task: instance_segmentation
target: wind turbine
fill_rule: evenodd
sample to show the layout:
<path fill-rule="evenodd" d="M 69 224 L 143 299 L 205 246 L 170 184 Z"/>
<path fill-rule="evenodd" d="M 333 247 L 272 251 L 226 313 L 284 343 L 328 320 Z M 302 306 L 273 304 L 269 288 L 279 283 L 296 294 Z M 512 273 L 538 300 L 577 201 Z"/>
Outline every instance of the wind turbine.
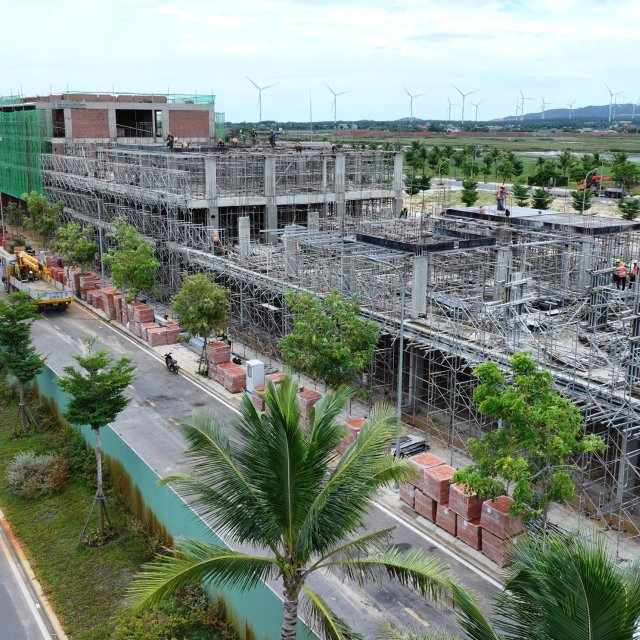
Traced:
<path fill-rule="evenodd" d="M 621 95 L 622 92 L 615 93 L 611 91 L 611 90 L 605 82 L 605 87 L 606 87 L 610 95 L 609 111 L 609 115 L 608 120 L 610 123 L 612 121 L 613 113 L 614 113 L 613 109 L 614 97 L 618 95 Z"/>
<path fill-rule="evenodd" d="M 412 126 L 413 118 L 413 100 L 416 98 L 424 96 L 426 94 L 411 94 L 407 89 L 403 87 L 404 90 L 410 98 L 410 123 Z"/>
<path fill-rule="evenodd" d="M 523 93 L 522 89 L 518 89 L 521 97 L 521 121 L 525 120 L 524 119 L 524 104 L 526 100 L 530 100 L 534 98 L 528 97 L 526 97 Z"/>
<path fill-rule="evenodd" d="M 247 76 L 247 78 L 258 90 L 258 100 L 259 118 L 259 122 L 262 122 L 262 91 L 272 87 L 276 85 L 277 83 L 270 84 L 262 87 L 258 86 L 252 79 Z"/>
<path fill-rule="evenodd" d="M 475 90 L 465 93 L 463 93 L 459 88 L 454 85 L 453 84 L 454 87 L 462 97 L 461 123 L 463 126 L 464 122 L 464 117 L 465 101 L 466 97 L 472 94 L 477 92 L 479 90 Z"/>
<path fill-rule="evenodd" d="M 571 103 L 566 103 L 566 107 L 567 105 L 569 108 L 569 118 L 571 121 L 573 114 L 573 105 L 575 104 L 576 100 L 574 99 L 575 100 Z"/>
<path fill-rule="evenodd" d="M 482 102 L 482 98 L 478 103 L 471 103 L 475 108 L 475 121 L 477 124 L 478 120 L 478 110 L 479 106 Z"/>
<path fill-rule="evenodd" d="M 325 83 L 330 92 L 334 95 L 333 100 L 334 122 L 334 130 L 337 130 L 337 97 L 348 93 L 351 91 L 345 91 L 336 93 L 329 85 Z"/>
<path fill-rule="evenodd" d="M 553 103 L 546 102 L 544 98 L 545 97 L 541 97 L 541 103 L 540 107 L 541 111 L 541 119 L 544 120 L 545 118 L 545 109 L 548 104 L 552 104 Z"/>
<path fill-rule="evenodd" d="M 456 106 L 460 106 L 452 103 L 449 97 L 447 97 L 448 105 L 448 121 L 451 122 L 451 113 L 452 107 Z"/>

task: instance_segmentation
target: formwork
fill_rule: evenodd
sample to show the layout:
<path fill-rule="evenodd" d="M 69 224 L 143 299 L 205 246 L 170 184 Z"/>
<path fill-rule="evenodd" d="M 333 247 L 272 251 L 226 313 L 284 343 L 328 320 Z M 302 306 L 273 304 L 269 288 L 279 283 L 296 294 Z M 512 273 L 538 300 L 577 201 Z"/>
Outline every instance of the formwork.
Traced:
<path fill-rule="evenodd" d="M 289 331 L 293 319 L 283 299 L 287 290 L 309 291 L 321 296 L 333 288 L 359 300 L 363 315 L 379 322 L 383 330 L 375 358 L 362 380 L 376 399 L 395 400 L 398 375 L 402 376 L 404 419 L 454 450 L 464 450 L 466 440 L 496 426 L 479 415 L 472 400 L 474 366 L 491 358 L 506 366 L 510 355 L 525 349 L 554 373 L 558 390 L 581 408 L 589 431 L 604 436 L 608 450 L 576 461 L 576 479 L 581 487 L 575 505 L 610 526 L 638 535 L 640 492 L 637 461 L 640 450 L 640 401 L 636 386 L 640 373 L 640 287 L 624 291 L 612 287 L 612 258 L 630 260 L 640 256 L 640 231 L 637 224 L 584 216 L 522 214 L 517 221 L 481 214 L 479 209 L 446 209 L 447 191 L 443 188 L 436 207 L 414 208 L 405 219 L 398 216 L 398 176 L 401 171 L 396 154 L 377 152 L 347 153 L 246 150 L 185 154 L 157 153 L 107 146 L 95 152 L 42 156 L 43 176 L 49 196 L 64 201 L 66 215 L 87 224 L 108 228 L 115 215 L 122 215 L 152 242 L 162 263 L 162 297 L 177 291 L 184 273 L 211 272 L 231 293 L 231 322 L 234 335 L 267 355 L 278 356 L 277 341 Z M 402 314 L 405 343 L 403 372 L 398 372 L 398 349 Z M 400 310 L 401 288 L 405 293 L 405 309 Z"/>

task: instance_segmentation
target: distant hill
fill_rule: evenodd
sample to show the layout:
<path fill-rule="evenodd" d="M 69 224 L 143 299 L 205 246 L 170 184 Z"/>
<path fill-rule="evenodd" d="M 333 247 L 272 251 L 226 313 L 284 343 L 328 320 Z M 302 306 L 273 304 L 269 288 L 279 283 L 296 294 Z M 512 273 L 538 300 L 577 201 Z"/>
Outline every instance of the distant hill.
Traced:
<path fill-rule="evenodd" d="M 575 119 L 609 119 L 609 104 L 604 105 L 594 105 L 583 107 L 574 107 L 572 117 Z M 636 106 L 635 111 L 632 103 L 618 104 L 614 106 L 615 120 L 630 120 L 635 112 L 635 118 L 640 117 L 640 106 Z M 547 108 L 545 111 L 545 119 L 556 120 L 565 119 L 569 119 L 570 113 L 569 108 Z M 537 112 L 527 113 L 523 116 L 525 120 L 541 119 L 541 112 L 538 110 Z M 498 120 L 506 121 L 520 119 L 520 116 L 511 115 Z"/>

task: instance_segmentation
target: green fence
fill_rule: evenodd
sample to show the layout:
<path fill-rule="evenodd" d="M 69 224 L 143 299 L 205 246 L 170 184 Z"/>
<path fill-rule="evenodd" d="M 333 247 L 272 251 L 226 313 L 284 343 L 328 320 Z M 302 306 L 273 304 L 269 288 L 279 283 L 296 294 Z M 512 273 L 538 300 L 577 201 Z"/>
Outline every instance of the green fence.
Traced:
<path fill-rule="evenodd" d="M 19 198 L 24 193 L 35 191 L 39 193 L 43 193 L 43 184 L 41 164 L 41 154 L 51 152 L 52 125 L 50 112 L 32 109 L 28 110 L 4 111 L 0 112 L 0 191 Z"/>
<path fill-rule="evenodd" d="M 107 427 L 101 430 L 102 443 L 105 455 L 118 462 L 128 474 L 137 489 L 146 509 L 150 510 L 157 521 L 173 538 L 188 537 L 204 542 L 225 546 L 221 539 L 198 518 L 172 489 L 158 484 L 159 475 L 111 428 Z M 282 602 L 271 588 L 265 584 L 245 592 L 236 589 L 210 590 L 212 599 L 224 598 L 230 619 L 244 640 L 270 640 L 280 637 L 283 612 Z M 46 367 L 38 377 L 39 391 L 56 402 L 62 411 L 66 405 L 67 397 L 55 383 L 55 374 Z M 302 640 L 311 640 L 317 637 L 299 620 L 298 637 Z M 95 443 L 91 428 L 81 428 L 82 435 L 91 446 Z"/>

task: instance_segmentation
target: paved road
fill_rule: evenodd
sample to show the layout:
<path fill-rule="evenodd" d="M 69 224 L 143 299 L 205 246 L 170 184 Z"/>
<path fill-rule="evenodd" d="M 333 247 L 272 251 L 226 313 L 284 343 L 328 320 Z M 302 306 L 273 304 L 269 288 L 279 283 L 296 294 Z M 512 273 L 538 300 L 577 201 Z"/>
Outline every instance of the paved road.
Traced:
<path fill-rule="evenodd" d="M 98 319 L 85 309 L 74 303 L 66 313 L 50 316 L 34 324 L 33 337 L 39 352 L 48 354 L 48 365 L 58 373 L 64 366 L 73 362 L 72 355 L 79 351 L 81 335 L 100 333 L 99 346 L 105 346 L 115 353 L 130 356 L 137 366 L 137 373 L 131 389 L 133 400 L 114 425 L 115 429 L 161 476 L 180 469 L 181 454 L 185 446 L 176 424 L 194 408 L 203 408 L 214 413 L 222 423 L 230 425 L 237 416 L 235 408 L 183 376 L 176 377 L 166 371 L 163 362 L 132 339 Z M 383 620 L 389 620 L 404 628 L 423 632 L 429 627 L 440 626 L 452 632 L 456 628 L 449 616 L 411 591 L 385 578 L 361 587 L 345 582 L 341 575 L 326 574 L 313 577 L 313 584 L 339 615 L 367 637 L 375 637 Z M 392 543 L 403 549 L 423 549 L 434 554 L 479 595 L 486 596 L 495 591 L 498 586 L 462 562 L 454 559 L 437 547 L 435 542 L 417 528 L 405 523 L 381 505 L 373 505 L 367 523 L 367 528 L 397 526 Z"/>
<path fill-rule="evenodd" d="M 0 515 L 0 639 L 5 640 L 34 640 L 38 639 L 49 640 L 53 637 L 48 628 L 48 623 L 36 596 L 33 592 L 28 581 L 12 548 L 10 539 L 3 528 Z"/>

